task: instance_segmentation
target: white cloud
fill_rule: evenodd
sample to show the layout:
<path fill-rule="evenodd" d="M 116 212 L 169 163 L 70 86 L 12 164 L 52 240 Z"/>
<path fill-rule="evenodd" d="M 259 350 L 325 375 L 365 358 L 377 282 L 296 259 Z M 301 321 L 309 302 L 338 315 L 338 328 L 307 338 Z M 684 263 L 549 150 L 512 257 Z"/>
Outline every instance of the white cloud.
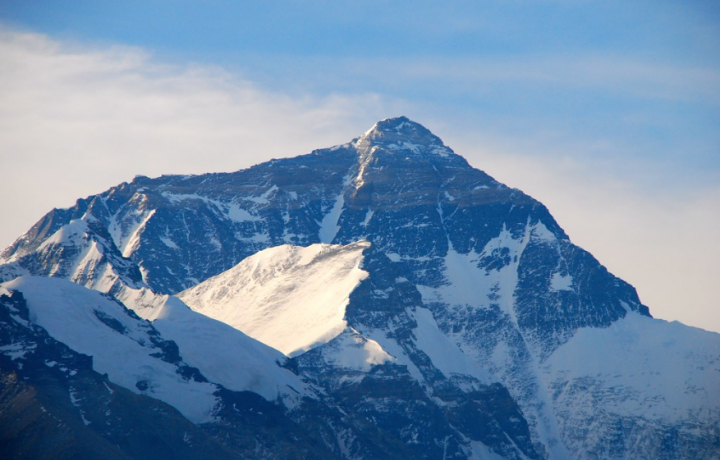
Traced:
<path fill-rule="evenodd" d="M 118 47 L 91 49 L 55 41 L 38 34 L 2 31 L 0 37 L 0 159 L 4 173 L 0 186 L 0 194 L 6 198 L 0 206 L 3 223 L 0 233 L 0 245 L 8 245 L 51 208 L 71 206 L 76 198 L 100 192 L 137 174 L 152 175 L 237 170 L 271 158 L 308 153 L 314 148 L 346 142 L 388 113 L 400 113 L 400 107 L 372 94 L 291 97 L 266 91 L 218 68 L 194 66 L 178 67 L 156 64 L 149 55 L 138 49 Z"/>

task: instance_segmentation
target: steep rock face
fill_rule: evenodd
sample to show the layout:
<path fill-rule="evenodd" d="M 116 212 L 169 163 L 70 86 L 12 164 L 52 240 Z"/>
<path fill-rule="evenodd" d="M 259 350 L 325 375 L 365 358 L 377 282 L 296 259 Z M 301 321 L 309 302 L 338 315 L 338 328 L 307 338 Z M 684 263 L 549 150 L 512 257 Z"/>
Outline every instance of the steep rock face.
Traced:
<path fill-rule="evenodd" d="M 541 203 L 475 169 L 422 126 L 402 117 L 382 121 L 353 142 L 290 159 L 274 160 L 237 173 L 139 178 L 77 203 L 73 209 L 53 211 L 1 255 L 0 280 L 27 274 L 60 277 L 131 300 L 142 297 L 137 292 L 176 293 L 220 274 L 259 251 L 285 244 L 306 246 L 316 243 L 355 244 L 368 241 L 360 268 L 369 274 L 350 294 L 339 335 L 292 358 L 286 365 L 307 381 L 322 388 L 331 403 L 305 402 L 316 408 L 291 410 L 292 419 L 314 427 L 330 450 L 345 458 L 440 457 L 474 458 L 494 454 L 509 458 L 718 458 L 719 385 L 715 353 L 697 354 L 692 347 L 717 350 L 718 336 L 653 320 L 630 285 L 612 275 L 591 255 L 574 245 Z M 689 378 L 671 387 L 653 387 L 654 378 L 670 379 L 675 372 L 658 357 L 658 343 L 671 343 L 664 352 L 694 358 L 676 363 Z M 604 349 L 608 340 L 626 344 L 613 352 L 619 361 L 644 356 L 635 366 L 648 369 L 644 377 L 628 367 L 612 368 L 591 351 Z M 665 341 L 625 340 L 637 336 L 665 337 Z M 670 398 L 673 411 L 661 410 Z M 142 301 L 130 306 L 143 312 Z"/>
<path fill-rule="evenodd" d="M 179 294 L 191 307 L 245 328 L 258 338 L 265 338 L 294 357 L 287 365 L 314 385 L 323 389 L 329 400 L 358 425 L 358 419 L 369 420 L 389 439 L 394 439 L 412 458 L 471 457 L 480 445 L 501 453 L 507 458 L 539 458 L 530 441 L 530 433 L 519 408 L 507 390 L 467 357 L 440 331 L 429 310 L 422 306 L 420 293 L 408 281 L 396 290 L 400 274 L 386 257 L 364 241 L 343 246 L 319 244 L 303 248 L 282 246 L 261 251 L 226 272 Z M 345 449 L 358 455 L 369 450 L 355 437 L 340 433 Z M 383 447 L 372 453 L 372 457 L 400 455 Z M 322 340 L 317 340 L 316 326 L 323 326 Z M 368 272 L 357 269 L 361 262 Z"/>
<path fill-rule="evenodd" d="M 420 294 L 413 285 L 405 280 L 383 253 L 369 247 L 362 265 L 371 275 L 352 293 L 346 314 L 349 328 L 346 333 L 328 344 L 293 359 L 301 374 L 327 389 L 345 411 L 363 415 L 385 431 L 393 434 L 412 450 L 414 458 L 471 458 L 489 450 L 506 458 L 540 458 L 531 442 L 528 426 L 520 409 L 507 390 L 482 369 L 463 355 L 449 339 L 440 332 L 431 312 L 422 306 Z"/>

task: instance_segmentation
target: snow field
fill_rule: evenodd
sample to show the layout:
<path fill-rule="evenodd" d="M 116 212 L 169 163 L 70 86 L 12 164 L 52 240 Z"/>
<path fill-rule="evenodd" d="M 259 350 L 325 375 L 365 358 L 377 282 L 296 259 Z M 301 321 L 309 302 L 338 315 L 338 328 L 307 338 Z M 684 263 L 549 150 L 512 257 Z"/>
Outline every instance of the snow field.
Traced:
<path fill-rule="evenodd" d="M 362 241 L 345 246 L 317 244 L 305 248 L 285 245 L 267 249 L 247 258 L 229 270 L 179 294 L 179 298 L 194 310 L 225 323 L 274 348 L 289 356 L 297 355 L 329 341 L 345 330 L 347 324 L 344 317 L 350 293 L 368 274 L 360 268 L 363 250 L 370 244 Z"/>

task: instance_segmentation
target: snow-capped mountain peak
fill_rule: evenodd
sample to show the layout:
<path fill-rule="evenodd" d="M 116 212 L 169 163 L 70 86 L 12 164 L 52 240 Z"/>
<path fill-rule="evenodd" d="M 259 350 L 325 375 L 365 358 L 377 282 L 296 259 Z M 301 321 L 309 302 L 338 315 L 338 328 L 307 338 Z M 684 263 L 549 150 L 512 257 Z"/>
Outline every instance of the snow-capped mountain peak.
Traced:
<path fill-rule="evenodd" d="M 720 374 L 716 371 L 720 336 L 653 320 L 632 286 L 608 272 L 591 254 L 574 245 L 542 203 L 470 166 L 427 129 L 403 116 L 380 121 L 361 137 L 345 144 L 294 158 L 275 160 L 233 173 L 184 176 L 141 177 L 79 202 L 73 208 L 52 211 L 2 254 L 0 282 L 31 274 L 65 279 L 110 294 L 149 321 L 158 334 L 176 343 L 185 363 L 198 369 L 219 391 L 227 415 L 241 414 L 242 398 L 222 391 L 243 391 L 264 402 L 281 400 L 273 410 L 312 428 L 304 435 L 333 452 L 327 458 L 389 458 L 626 459 L 720 458 Z M 0 357 L 7 366 L 22 351 L 13 334 L 1 332 Z M 213 437 L 237 444 L 237 435 L 215 425 Z M 13 308 L 13 292 L 0 299 Z M 14 330 L 12 314 L 0 318 Z M 32 311 L 37 299 L 29 294 Z M 73 336 L 67 343 L 80 346 Z"/>
<path fill-rule="evenodd" d="M 446 157 L 454 153 L 451 149 L 444 145 L 441 139 L 436 136 L 425 127 L 401 115 L 401 117 L 390 118 L 377 123 L 361 137 L 357 140 L 356 145 L 362 157 L 380 148 L 390 152 L 399 152 L 417 154 L 428 154 Z"/>

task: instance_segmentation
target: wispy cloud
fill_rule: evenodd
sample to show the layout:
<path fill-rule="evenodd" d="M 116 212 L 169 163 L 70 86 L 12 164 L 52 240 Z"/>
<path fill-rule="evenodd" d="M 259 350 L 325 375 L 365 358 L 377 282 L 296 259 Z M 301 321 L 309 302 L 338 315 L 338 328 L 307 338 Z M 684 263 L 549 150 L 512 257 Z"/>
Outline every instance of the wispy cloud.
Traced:
<path fill-rule="evenodd" d="M 98 192 L 138 174 L 153 176 L 162 174 L 236 170 L 272 158 L 306 153 L 317 147 L 345 142 L 386 114 L 401 109 L 371 93 L 351 95 L 333 94 L 320 97 L 309 95 L 294 97 L 267 91 L 219 68 L 191 66 L 179 67 L 158 64 L 143 50 L 120 47 L 89 48 L 55 41 L 39 34 L 3 31 L 0 35 L 0 159 L 5 173 L 0 185 L 0 194 L 14 200 L 4 200 L 0 206 L 3 218 L 0 241 L 7 245 L 53 206 L 70 207 L 76 198 Z"/>

